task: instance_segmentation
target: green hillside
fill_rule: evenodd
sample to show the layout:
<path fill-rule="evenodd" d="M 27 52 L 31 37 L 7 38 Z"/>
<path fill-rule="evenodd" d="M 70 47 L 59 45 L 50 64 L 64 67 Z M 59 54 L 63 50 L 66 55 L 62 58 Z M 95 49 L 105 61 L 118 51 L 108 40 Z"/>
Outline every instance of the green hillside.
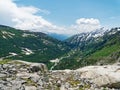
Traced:
<path fill-rule="evenodd" d="M 104 48 L 103 46 L 100 50 L 98 50 L 90 55 L 90 56 L 87 57 L 88 61 L 87 59 L 88 62 L 92 60 L 91 64 L 92 62 L 93 64 L 97 62 L 100 62 L 100 64 L 105 64 L 119 62 L 118 58 L 120 57 L 120 32 L 119 31 L 113 35 L 108 36 L 107 39 L 106 43 L 104 44 Z"/>
<path fill-rule="evenodd" d="M 55 64 L 49 61 L 57 58 L 61 61 L 52 69 L 75 69 L 83 66 L 90 65 L 94 65 L 112 64 L 120 61 L 120 28 L 114 28 L 109 31 L 104 32 L 104 35 L 103 33 L 100 35 L 101 32 L 82 33 L 82 34 L 75 35 L 64 41 L 63 42 L 53 38 L 43 33 L 39 32 L 32 32 L 25 30 L 26 31 L 16 29 L 6 26 L 0 25 L 0 58 L 3 59 L 19 60 L 23 60 L 31 62 L 36 62 L 43 63 L 47 64 L 49 68 Z"/>
<path fill-rule="evenodd" d="M 72 49 L 69 53 L 70 57 L 67 57 L 61 60 L 55 68 L 56 69 L 64 69 L 66 68 L 71 69 L 75 69 L 79 67 L 90 65 L 94 65 L 99 64 L 99 65 L 108 64 L 112 64 L 116 62 L 119 62 L 120 56 L 120 31 L 117 31 L 117 28 L 113 28 L 115 29 L 112 29 L 108 32 L 103 35 L 103 36 L 95 38 L 92 38 L 88 41 L 76 42 L 72 43 L 73 50 Z M 73 47 L 77 43 L 78 46 Z M 69 39 L 72 39 L 73 37 L 75 41 L 75 39 L 73 36 L 72 38 Z"/>
<path fill-rule="evenodd" d="M 61 56 L 67 52 L 68 52 L 69 49 L 64 43 L 45 34 L 40 32 L 32 32 L 19 30 L 6 26 L 2 26 L 1 24 L 0 29 L 0 57 L 12 59 L 14 60 L 15 59 L 24 60 L 32 62 L 37 62 L 48 63 L 49 61 L 49 60 L 57 58 Z"/>

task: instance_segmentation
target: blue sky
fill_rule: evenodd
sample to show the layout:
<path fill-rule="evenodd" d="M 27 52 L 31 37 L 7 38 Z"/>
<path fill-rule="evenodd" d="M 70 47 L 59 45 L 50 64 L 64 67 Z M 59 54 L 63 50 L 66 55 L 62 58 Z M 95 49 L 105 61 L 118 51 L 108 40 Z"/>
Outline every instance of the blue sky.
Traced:
<path fill-rule="evenodd" d="M 64 25 L 69 25 L 73 23 L 76 19 L 81 18 L 98 18 L 100 21 L 102 25 L 113 25 L 117 26 L 120 25 L 118 21 L 120 20 L 119 18 L 120 16 L 120 0 L 51 0 L 53 1 L 47 0 L 18 0 L 17 3 L 21 5 L 32 5 L 39 8 L 48 10 L 51 13 L 48 15 L 43 15 L 46 19 L 57 24 Z"/>
<path fill-rule="evenodd" d="M 2 1 L 2 5 L 0 7 L 1 8 L 6 10 L 6 11 L 10 11 L 5 8 L 10 6 L 14 8 L 12 9 L 17 11 L 8 12 L 12 15 L 11 16 L 8 20 L 10 21 L 8 23 L 5 17 L 6 16 L 7 16 L 5 11 L 3 11 L 0 9 L 0 13 L 3 13 L 0 16 L 2 18 L 0 24 L 10 25 L 11 26 L 22 29 L 26 29 L 48 33 L 54 33 L 59 34 L 72 35 L 86 31 L 86 32 L 91 31 L 97 29 L 101 27 L 105 27 L 109 28 L 113 27 L 120 26 L 120 22 L 119 24 L 120 18 L 120 0 L 53 0 L 49 1 L 51 0 L 1 0 L 0 3 Z M 18 11 L 22 14 L 18 16 L 16 13 Z M 38 22 L 35 22 L 35 21 L 37 17 Z M 8 6 L 5 6 L 7 2 Z M 30 15 L 27 17 L 28 13 Z M 23 17 L 22 15 L 24 15 L 24 19 Z M 33 25 L 33 27 L 29 27 Z M 32 23 L 27 23 L 30 22 Z"/>

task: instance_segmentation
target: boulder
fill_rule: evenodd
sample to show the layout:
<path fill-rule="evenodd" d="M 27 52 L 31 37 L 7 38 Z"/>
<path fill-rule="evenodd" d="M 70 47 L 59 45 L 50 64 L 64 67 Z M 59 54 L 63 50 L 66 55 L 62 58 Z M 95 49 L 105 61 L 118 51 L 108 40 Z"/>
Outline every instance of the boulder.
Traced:
<path fill-rule="evenodd" d="M 33 63 L 24 61 L 16 60 L 17 61 L 25 64 L 29 66 L 28 70 L 30 70 L 28 71 L 32 73 L 40 71 L 45 72 L 49 71 L 48 70 L 45 64 L 39 63 Z"/>
<path fill-rule="evenodd" d="M 38 89 L 34 86 L 25 86 L 25 90 L 36 90 Z"/>
<path fill-rule="evenodd" d="M 120 73 L 119 69 L 120 71 L 120 66 L 112 65 L 108 65 L 104 66 L 89 66 L 79 69 L 76 70 L 76 71 L 81 73 L 80 77 L 82 78 L 89 79 L 91 81 L 93 81 L 91 82 L 95 84 L 99 87 L 103 87 L 116 88 L 120 88 Z"/>
<path fill-rule="evenodd" d="M 47 70 L 47 69 L 46 65 L 37 63 L 32 64 L 30 65 L 30 69 L 33 73 L 36 72 L 41 71 L 42 72 L 46 72 Z"/>
<path fill-rule="evenodd" d="M 6 77 L 6 74 L 4 74 L 0 73 L 0 78 L 2 78 Z"/>

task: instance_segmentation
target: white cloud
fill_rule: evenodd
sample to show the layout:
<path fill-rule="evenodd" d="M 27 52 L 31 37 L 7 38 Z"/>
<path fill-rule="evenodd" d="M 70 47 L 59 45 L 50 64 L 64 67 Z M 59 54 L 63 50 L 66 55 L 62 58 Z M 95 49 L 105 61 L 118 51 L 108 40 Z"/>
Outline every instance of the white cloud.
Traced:
<path fill-rule="evenodd" d="M 43 18 L 42 16 L 36 14 L 40 12 L 43 13 L 49 14 L 49 11 L 40 9 L 32 6 L 19 6 L 13 1 L 15 0 L 0 0 L 0 24 L 2 24 L 12 26 L 16 28 L 23 29 L 23 30 L 27 30 L 38 31 L 46 33 L 52 33 L 68 35 L 73 35 L 78 33 L 91 31 L 99 28 L 100 27 L 100 23 L 98 19 L 90 18 L 90 19 L 85 18 L 81 18 L 77 20 L 76 19 L 76 24 L 72 25 L 69 27 L 62 27 L 55 25 L 48 21 Z"/>
<path fill-rule="evenodd" d="M 99 25 L 100 23 L 98 19 L 90 18 L 91 19 L 87 18 L 81 18 L 77 20 L 76 19 L 76 23 L 79 25 L 83 24 L 86 25 L 90 24 L 91 25 Z"/>
<path fill-rule="evenodd" d="M 11 0 L 1 0 L 0 3 L 0 17 L 2 17 L 0 21 L 0 24 L 3 24 L 13 26 L 17 28 L 23 29 L 27 29 L 31 30 L 35 29 L 39 29 L 40 31 L 45 28 L 51 28 L 55 27 L 54 25 L 43 18 L 42 17 L 42 16 L 35 15 L 39 12 L 47 13 L 47 11 L 40 9 L 37 8 L 32 6 L 27 7 L 23 6 L 19 7 Z"/>
<path fill-rule="evenodd" d="M 90 18 L 81 18 L 76 20 L 76 24 L 74 26 L 73 24 L 71 28 L 75 29 L 77 34 L 79 31 L 80 33 L 85 32 L 90 32 L 97 29 L 101 27 L 100 22 L 98 19 Z"/>

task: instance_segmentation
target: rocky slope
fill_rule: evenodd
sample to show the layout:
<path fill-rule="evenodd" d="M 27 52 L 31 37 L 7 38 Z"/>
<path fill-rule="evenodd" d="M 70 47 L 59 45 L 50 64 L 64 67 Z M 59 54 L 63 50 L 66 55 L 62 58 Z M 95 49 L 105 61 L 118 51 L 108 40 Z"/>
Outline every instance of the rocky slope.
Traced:
<path fill-rule="evenodd" d="M 17 60 L 12 61 L 10 60 L 0 60 L 0 90 L 119 90 L 120 88 L 120 66 L 119 64 L 104 66 L 90 66 L 82 68 L 75 70 L 55 70 L 51 71 L 47 70 L 47 66 L 41 63 L 33 63 Z"/>

